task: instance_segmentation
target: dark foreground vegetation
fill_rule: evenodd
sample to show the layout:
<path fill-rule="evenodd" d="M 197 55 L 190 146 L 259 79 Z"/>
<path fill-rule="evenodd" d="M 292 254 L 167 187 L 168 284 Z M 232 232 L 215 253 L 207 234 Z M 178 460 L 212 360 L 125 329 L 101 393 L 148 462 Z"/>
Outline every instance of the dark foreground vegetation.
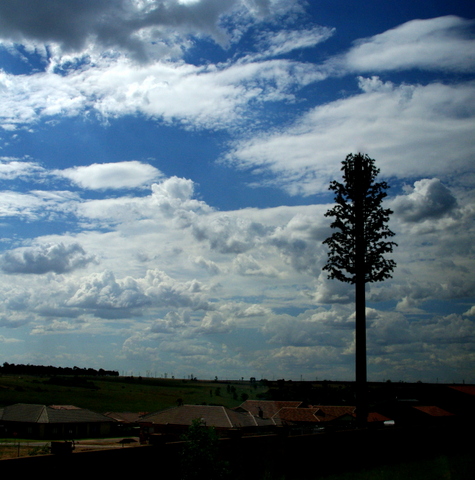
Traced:
<path fill-rule="evenodd" d="M 221 439 L 216 443 L 216 438 L 210 434 L 210 442 L 201 443 L 201 438 L 208 435 L 195 432 L 190 434 L 188 440 L 195 441 L 194 445 L 178 442 L 75 453 L 60 455 L 41 455 L 0 461 L 3 475 L 34 474 L 40 471 L 47 471 L 49 479 L 64 478 L 65 472 L 73 471 L 78 476 L 94 474 L 120 478 L 124 473 L 124 465 L 133 466 L 140 472 L 153 472 L 170 480 L 217 480 L 223 478 L 227 480 L 435 480 L 472 480 L 475 463 L 473 455 L 473 440 L 457 429 L 391 429 L 386 430 L 364 431 L 347 431 L 292 437 L 276 435 Z"/>

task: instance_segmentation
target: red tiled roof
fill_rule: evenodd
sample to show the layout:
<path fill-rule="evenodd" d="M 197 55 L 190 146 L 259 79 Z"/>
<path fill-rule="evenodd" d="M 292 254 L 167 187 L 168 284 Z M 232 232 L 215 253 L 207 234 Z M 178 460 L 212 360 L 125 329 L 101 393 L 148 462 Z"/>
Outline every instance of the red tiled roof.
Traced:
<path fill-rule="evenodd" d="M 436 417 L 453 416 L 453 414 L 442 409 L 436 406 L 415 406 L 414 408 L 418 410 L 431 416 Z"/>
<path fill-rule="evenodd" d="M 315 414 L 318 411 L 314 408 L 300 408 L 284 407 L 276 414 L 282 422 L 289 422 L 294 423 L 294 422 L 317 423 L 321 421 L 321 420 L 317 418 Z"/>
<path fill-rule="evenodd" d="M 391 419 L 376 412 L 370 412 L 368 415 L 368 422 L 383 422 L 390 421 Z"/>
<path fill-rule="evenodd" d="M 335 406 L 319 405 L 308 407 L 314 410 L 314 415 L 318 422 L 325 422 L 332 421 L 345 416 L 354 416 L 355 406 Z"/>
<path fill-rule="evenodd" d="M 460 385 L 458 386 L 450 386 L 450 388 L 461 392 L 464 393 L 475 396 L 475 385 Z"/>
<path fill-rule="evenodd" d="M 271 418 L 276 424 L 287 423 L 316 423 L 333 421 L 347 416 L 355 417 L 355 406 L 340 406 L 314 405 L 307 407 L 302 407 L 303 402 L 295 401 L 270 401 L 248 400 L 237 409 L 247 411 L 258 418 L 260 408 L 264 418 Z M 368 422 L 381 422 L 390 420 L 390 419 L 376 412 L 371 412 L 368 416 Z"/>
<path fill-rule="evenodd" d="M 249 412 L 256 417 L 259 417 L 259 412 L 262 411 L 262 418 L 272 418 L 277 425 L 283 422 L 292 423 L 315 423 L 324 422 L 337 419 L 345 415 L 354 415 L 355 406 L 322 406 L 322 405 L 306 407 L 302 407 L 303 403 L 299 401 L 270 401 L 248 400 L 238 408 Z"/>

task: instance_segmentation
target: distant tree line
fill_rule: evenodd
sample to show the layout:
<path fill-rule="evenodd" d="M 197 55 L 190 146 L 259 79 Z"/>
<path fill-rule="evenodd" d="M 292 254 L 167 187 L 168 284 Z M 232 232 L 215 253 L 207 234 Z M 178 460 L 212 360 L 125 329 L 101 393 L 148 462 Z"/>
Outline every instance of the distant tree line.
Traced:
<path fill-rule="evenodd" d="M 92 368 L 81 368 L 76 366 L 72 367 L 61 367 L 36 365 L 13 364 L 6 362 L 0 368 L 0 374 L 36 375 L 41 376 L 41 375 L 48 376 L 54 375 L 81 376 L 119 376 L 119 371 L 105 370 L 101 368 L 97 370 Z"/>

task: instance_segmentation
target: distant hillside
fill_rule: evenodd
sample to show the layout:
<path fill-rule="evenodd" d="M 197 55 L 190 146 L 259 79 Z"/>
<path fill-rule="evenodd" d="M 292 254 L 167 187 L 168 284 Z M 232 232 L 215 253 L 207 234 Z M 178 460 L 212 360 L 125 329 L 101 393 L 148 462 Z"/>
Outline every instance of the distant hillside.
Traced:
<path fill-rule="evenodd" d="M 98 412 L 117 411 L 142 412 L 152 412 L 182 404 L 197 404 L 220 405 L 232 408 L 239 405 L 247 398 L 254 399 L 261 398 L 267 391 L 267 387 L 258 382 L 213 382 L 133 377 L 105 376 L 50 376 L 10 375 L 0 374 L 0 407 L 17 403 L 56 404 L 71 404 Z"/>
<path fill-rule="evenodd" d="M 76 366 L 72 367 L 61 367 L 37 365 L 12 364 L 5 362 L 0 368 L 0 374 L 31 375 L 70 375 L 79 376 L 77 375 L 86 376 L 118 376 L 119 374 L 117 371 L 105 370 L 101 368 L 98 370 L 91 368 L 81 368 Z"/>

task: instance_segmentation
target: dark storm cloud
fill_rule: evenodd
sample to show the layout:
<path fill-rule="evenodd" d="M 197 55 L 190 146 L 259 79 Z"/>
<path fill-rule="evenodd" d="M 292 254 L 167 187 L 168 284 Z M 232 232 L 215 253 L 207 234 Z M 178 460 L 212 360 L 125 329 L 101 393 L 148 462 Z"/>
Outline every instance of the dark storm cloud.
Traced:
<path fill-rule="evenodd" d="M 93 257 L 87 255 L 81 246 L 78 244 L 65 245 L 61 243 L 56 245 L 48 245 L 23 249 L 18 249 L 4 253 L 0 258 L 0 269 L 4 272 L 10 274 L 44 274 L 50 272 L 61 274 L 69 272 L 84 267 L 91 262 L 94 261 Z"/>
<path fill-rule="evenodd" d="M 39 2 L 35 0 L 7 0 L 0 3 L 0 24 L 1 36 L 5 39 L 10 39 L 15 41 L 30 40 L 44 42 L 57 42 L 69 49 L 79 49 L 83 47 L 86 40 L 90 34 L 100 32 L 124 7 L 125 1 L 99 0 L 92 2 L 85 0 L 71 0 L 67 1 L 55 0 L 48 0 Z"/>
<path fill-rule="evenodd" d="M 167 29 L 173 29 L 173 33 L 189 33 L 209 35 L 219 43 L 226 43 L 226 34 L 216 26 L 220 17 L 234 7 L 241 5 L 241 0 L 204 0 L 186 3 L 175 0 L 163 0 L 152 2 L 136 2 L 129 0 L 1 0 L 0 5 L 0 38 L 16 42 L 30 41 L 44 43 L 57 43 L 66 51 L 79 51 L 92 42 L 107 48 L 121 48 L 132 52 L 136 57 L 145 58 L 147 49 L 153 40 L 159 41 Z M 258 14 L 265 10 L 265 1 L 251 2 L 249 11 Z M 144 29 L 155 29 L 151 37 L 143 36 Z"/>

